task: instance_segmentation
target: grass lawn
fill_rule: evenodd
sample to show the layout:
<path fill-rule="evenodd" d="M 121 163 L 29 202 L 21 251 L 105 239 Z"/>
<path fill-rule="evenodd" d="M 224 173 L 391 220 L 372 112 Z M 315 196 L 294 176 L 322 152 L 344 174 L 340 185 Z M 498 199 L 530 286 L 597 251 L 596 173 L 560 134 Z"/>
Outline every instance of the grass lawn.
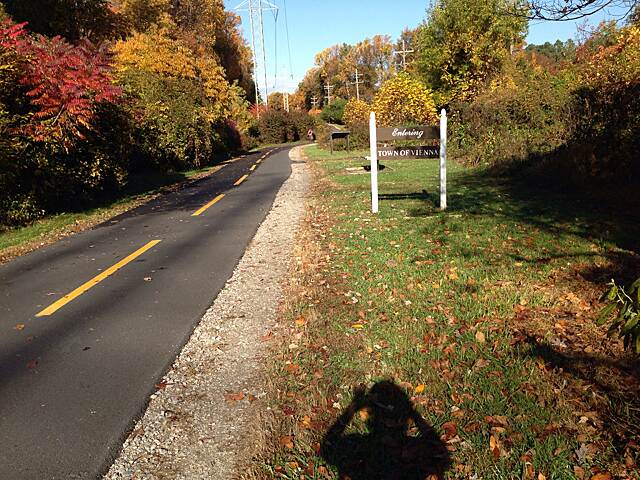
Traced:
<path fill-rule="evenodd" d="M 625 281 L 640 275 L 637 241 L 640 231 L 638 219 L 619 215 L 576 196 L 542 189 L 526 181 L 499 179 L 452 164 L 449 170 L 449 210 L 439 212 L 437 161 L 389 161 L 380 176 L 380 214 L 370 214 L 369 175 L 348 173 L 346 168 L 365 164 L 363 152 L 330 154 L 312 146 L 306 149 L 317 178 L 284 313 L 283 337 L 275 345 L 271 370 L 271 415 L 265 421 L 273 435 L 248 477 L 386 479 L 452 478 L 467 479 L 639 479 L 640 387 L 638 361 L 623 352 L 618 339 L 606 339 L 606 331 L 593 325 L 600 307 L 598 298 L 612 277 Z"/>
<path fill-rule="evenodd" d="M 136 175 L 131 175 L 127 184 L 118 198 L 105 202 L 99 207 L 85 209 L 80 211 L 51 215 L 39 220 L 28 226 L 0 231 L 0 263 L 40 247 L 54 242 L 67 235 L 90 228 L 117 215 L 129 210 L 149 200 L 166 189 L 185 181 L 201 177 L 216 171 L 220 166 L 214 166 L 201 169 L 168 173 L 152 172 Z"/>

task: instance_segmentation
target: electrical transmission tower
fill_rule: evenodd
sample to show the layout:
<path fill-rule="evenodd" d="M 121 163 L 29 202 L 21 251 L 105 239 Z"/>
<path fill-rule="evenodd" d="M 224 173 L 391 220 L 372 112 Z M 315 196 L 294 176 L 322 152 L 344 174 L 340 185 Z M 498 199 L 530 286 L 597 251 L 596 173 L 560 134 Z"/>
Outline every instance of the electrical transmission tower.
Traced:
<path fill-rule="evenodd" d="M 254 68 L 254 81 L 256 97 L 256 106 L 259 102 L 261 92 L 264 104 L 268 105 L 268 91 L 266 54 L 264 42 L 264 32 L 263 11 L 272 11 L 277 18 L 278 7 L 274 4 L 267 0 L 244 0 L 234 9 L 238 11 L 245 11 L 249 12 L 249 16 Z M 264 88 L 260 87 L 260 78 L 264 78 Z"/>

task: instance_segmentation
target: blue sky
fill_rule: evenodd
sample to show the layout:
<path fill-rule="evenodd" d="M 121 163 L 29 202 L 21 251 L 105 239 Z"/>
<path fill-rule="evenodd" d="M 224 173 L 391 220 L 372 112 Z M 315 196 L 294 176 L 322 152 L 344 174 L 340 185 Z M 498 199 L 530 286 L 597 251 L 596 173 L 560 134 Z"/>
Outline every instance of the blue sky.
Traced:
<path fill-rule="evenodd" d="M 264 13 L 265 39 L 265 46 L 267 53 L 268 87 L 270 92 L 274 90 L 293 92 L 307 70 L 313 66 L 315 54 L 326 48 L 339 43 L 356 43 L 375 34 L 389 34 L 394 40 L 405 27 L 414 28 L 424 20 L 429 0 L 405 0 L 401 2 L 386 0 L 270 0 L 280 8 L 277 24 L 271 12 Z M 527 43 L 542 43 L 546 41 L 565 40 L 576 36 L 577 24 L 572 22 L 531 22 Z M 243 21 L 243 29 L 246 39 L 251 39 L 247 12 L 239 12 Z M 287 48 L 284 11 L 285 3 L 288 21 L 291 52 L 291 65 Z M 597 24 L 604 18 L 609 18 L 616 12 L 604 12 L 589 19 L 589 23 Z M 231 10 L 241 3 L 241 0 L 225 0 L 226 7 Z M 277 59 L 274 53 L 277 49 Z"/>

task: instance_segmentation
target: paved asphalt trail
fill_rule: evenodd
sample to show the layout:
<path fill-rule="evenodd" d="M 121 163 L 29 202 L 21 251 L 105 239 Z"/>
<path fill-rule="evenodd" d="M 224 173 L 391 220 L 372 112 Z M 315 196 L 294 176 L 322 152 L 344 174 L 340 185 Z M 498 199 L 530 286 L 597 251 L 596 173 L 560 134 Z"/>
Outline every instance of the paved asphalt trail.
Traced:
<path fill-rule="evenodd" d="M 107 470 L 133 423 L 141 415 L 155 384 L 171 364 L 216 294 L 221 290 L 271 206 L 278 190 L 290 174 L 289 149 L 277 149 L 253 170 L 249 170 L 266 151 L 253 154 L 229 164 L 216 173 L 174 193 L 170 193 L 102 225 L 0 266 L 0 480 L 97 478 Z M 108 277 L 49 316 L 35 317 L 39 312 L 155 239 L 161 241 Z M 223 192 L 226 196 L 199 216 L 191 214 Z M 246 173 L 251 175 L 237 187 L 233 184 Z"/>

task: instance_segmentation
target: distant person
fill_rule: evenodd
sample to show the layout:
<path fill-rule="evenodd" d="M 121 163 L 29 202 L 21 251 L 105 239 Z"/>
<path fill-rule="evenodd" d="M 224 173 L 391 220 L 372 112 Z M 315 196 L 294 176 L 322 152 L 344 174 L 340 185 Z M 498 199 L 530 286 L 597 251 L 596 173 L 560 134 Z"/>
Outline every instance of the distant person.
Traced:
<path fill-rule="evenodd" d="M 310 141 L 314 141 L 316 140 L 316 136 L 314 130 L 310 128 L 307 133 L 308 140 Z"/>

